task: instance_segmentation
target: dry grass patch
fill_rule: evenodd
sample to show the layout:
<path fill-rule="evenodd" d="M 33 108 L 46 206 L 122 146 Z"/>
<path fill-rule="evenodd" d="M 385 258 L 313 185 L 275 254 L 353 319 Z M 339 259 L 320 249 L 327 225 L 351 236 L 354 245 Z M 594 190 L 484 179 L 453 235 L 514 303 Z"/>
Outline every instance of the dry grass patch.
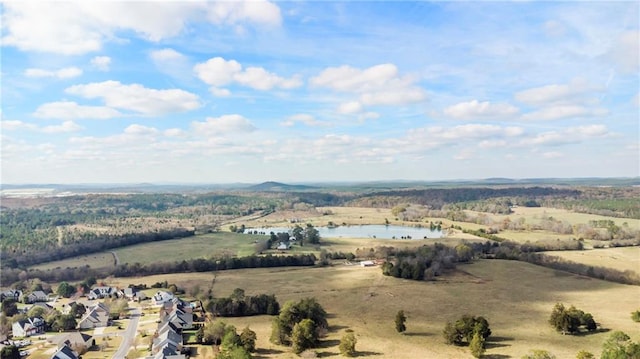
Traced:
<path fill-rule="evenodd" d="M 561 336 L 546 323 L 555 302 L 571 304 L 593 314 L 596 320 L 605 328 L 624 331 L 636 338 L 640 333 L 636 324 L 630 320 L 629 313 L 637 309 L 640 287 L 615 284 L 587 278 L 515 261 L 485 260 L 468 265 L 461 265 L 454 275 L 439 278 L 438 282 L 419 282 L 382 276 L 380 268 L 338 265 L 324 268 L 278 268 L 224 271 L 212 273 L 177 274 L 130 279 L 133 283 L 167 281 L 183 286 L 197 284 L 206 289 L 213 283 L 213 291 L 217 297 L 227 297 L 236 287 L 245 289 L 247 295 L 274 293 L 281 302 L 315 296 L 329 314 L 330 331 L 324 341 L 324 347 L 316 350 L 323 356 L 338 355 L 337 343 L 346 329 L 354 330 L 358 339 L 357 350 L 367 356 L 392 359 L 414 357 L 445 358 L 471 358 L 468 349 L 444 345 L 441 333 L 446 321 L 454 320 L 464 313 L 486 316 L 494 333 L 489 342 L 487 355 L 500 355 L 519 358 L 533 348 L 545 348 L 561 358 L 571 358 L 581 349 L 599 353 L 608 332 L 582 336 Z M 288 348 L 269 344 L 271 316 L 225 319 L 240 330 L 248 324 L 257 334 L 260 358 L 295 358 Z M 393 321 L 396 312 L 401 309 L 408 315 L 406 335 L 396 334 Z"/>
<path fill-rule="evenodd" d="M 578 251 L 560 251 L 548 252 L 547 254 L 576 262 L 592 266 L 598 266 L 610 268 L 622 271 L 631 271 L 640 275 L 640 247 L 620 247 L 616 248 L 597 249 Z"/>

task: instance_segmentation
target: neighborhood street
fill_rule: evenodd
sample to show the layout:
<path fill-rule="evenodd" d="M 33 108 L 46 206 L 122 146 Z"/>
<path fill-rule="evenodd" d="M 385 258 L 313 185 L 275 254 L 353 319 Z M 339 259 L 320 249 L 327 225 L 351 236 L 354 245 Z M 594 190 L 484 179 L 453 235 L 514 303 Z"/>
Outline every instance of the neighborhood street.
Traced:
<path fill-rule="evenodd" d="M 119 348 L 113 355 L 113 359 L 121 359 L 125 358 L 134 341 L 136 335 L 139 322 L 140 318 L 141 310 L 139 307 L 136 307 L 131 309 L 130 321 L 127 327 L 121 334 L 123 338 Z"/>

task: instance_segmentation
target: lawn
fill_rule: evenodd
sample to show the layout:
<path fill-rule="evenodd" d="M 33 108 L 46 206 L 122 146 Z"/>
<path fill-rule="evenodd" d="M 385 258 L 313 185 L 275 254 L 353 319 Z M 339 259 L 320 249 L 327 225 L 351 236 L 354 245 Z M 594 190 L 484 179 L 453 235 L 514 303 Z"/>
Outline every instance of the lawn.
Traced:
<path fill-rule="evenodd" d="M 434 358 L 471 358 L 468 349 L 444 345 L 441 333 L 446 322 L 466 313 L 485 316 L 490 322 L 493 334 L 488 343 L 487 356 L 520 358 L 531 349 L 540 348 L 548 350 L 560 358 L 572 358 L 580 349 L 600 353 L 602 343 L 610 333 L 604 332 L 582 336 L 564 336 L 554 332 L 547 322 L 552 306 L 559 301 L 590 312 L 605 329 L 626 331 L 635 340 L 640 340 L 640 329 L 630 318 L 630 312 L 640 307 L 640 287 L 616 284 L 577 276 L 521 262 L 493 260 L 483 260 L 469 265 L 461 265 L 455 273 L 441 278 L 436 282 L 419 282 L 382 276 L 380 268 L 340 265 L 322 268 L 279 268 L 225 271 L 214 273 L 175 274 L 135 278 L 135 282 L 154 282 L 166 280 L 187 288 L 196 284 L 206 289 L 213 284 L 214 294 L 219 297 L 229 296 L 234 288 L 244 288 L 247 295 L 274 293 L 281 303 L 306 297 L 316 297 L 329 314 L 330 331 L 324 341 L 324 347 L 317 350 L 323 356 L 338 355 L 337 343 L 347 328 L 354 330 L 358 339 L 357 350 L 364 356 L 387 358 L 429 357 Z M 274 345 L 269 342 L 271 316 L 224 319 L 240 329 L 248 325 L 257 333 L 260 358 L 296 358 L 288 348 Z M 408 315 L 406 335 L 395 333 L 393 322 L 394 314 L 401 309 Z M 128 283 L 126 278 L 116 279 L 122 285 Z"/>

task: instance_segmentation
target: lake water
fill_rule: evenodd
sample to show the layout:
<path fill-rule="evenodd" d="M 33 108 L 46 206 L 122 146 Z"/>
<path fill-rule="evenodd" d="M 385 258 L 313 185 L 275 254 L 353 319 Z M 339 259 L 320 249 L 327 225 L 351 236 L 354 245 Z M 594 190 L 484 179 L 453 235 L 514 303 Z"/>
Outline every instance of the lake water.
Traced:
<path fill-rule="evenodd" d="M 431 231 L 429 227 L 421 227 L 423 228 L 414 227 L 391 225 L 352 225 L 350 226 L 326 227 L 315 227 L 319 232 L 320 236 L 326 238 L 363 238 L 398 239 L 409 236 L 413 239 L 434 238 L 440 238 L 444 236 L 443 231 L 435 230 Z M 280 232 L 288 232 L 292 230 L 292 227 L 270 227 L 266 228 L 250 228 L 245 230 L 245 233 L 253 233 L 254 231 L 263 232 L 267 234 L 271 232 L 277 233 Z"/>

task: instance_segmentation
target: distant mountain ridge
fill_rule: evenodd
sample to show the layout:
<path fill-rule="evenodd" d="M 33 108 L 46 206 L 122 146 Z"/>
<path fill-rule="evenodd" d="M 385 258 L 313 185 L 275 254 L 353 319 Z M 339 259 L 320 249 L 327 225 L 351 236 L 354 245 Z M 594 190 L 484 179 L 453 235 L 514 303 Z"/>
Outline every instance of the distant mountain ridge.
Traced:
<path fill-rule="evenodd" d="M 317 187 L 310 186 L 306 185 L 293 185 L 272 181 L 268 181 L 262 183 L 250 186 L 245 188 L 245 190 L 262 192 L 273 191 L 300 191 L 317 189 Z"/>

